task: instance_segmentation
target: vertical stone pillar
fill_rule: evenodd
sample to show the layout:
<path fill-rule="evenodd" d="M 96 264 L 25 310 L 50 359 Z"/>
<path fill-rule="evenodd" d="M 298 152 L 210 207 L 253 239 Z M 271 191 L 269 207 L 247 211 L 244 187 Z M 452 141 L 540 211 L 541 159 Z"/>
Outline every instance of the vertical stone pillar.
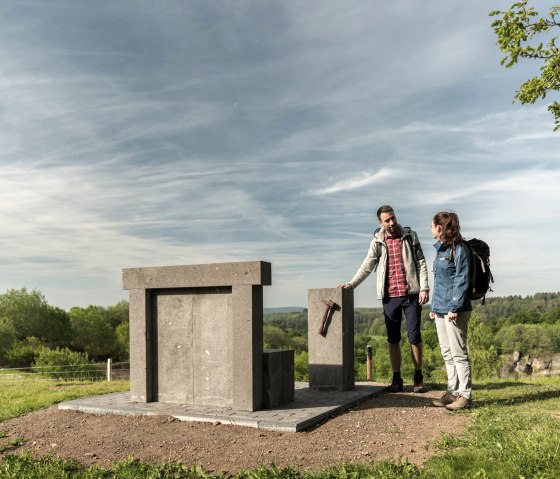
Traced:
<path fill-rule="evenodd" d="M 354 309 L 353 290 L 340 288 L 308 289 L 308 342 L 309 364 L 309 389 L 346 391 L 354 388 Z M 336 305 L 328 312 L 323 333 L 319 333 L 327 307 L 323 301 L 330 301 Z"/>
<path fill-rule="evenodd" d="M 253 411 L 261 408 L 263 399 L 263 386 L 262 382 L 263 374 L 262 356 L 263 350 L 263 295 L 262 286 L 244 285 L 234 285 L 232 291 L 232 319 L 233 323 L 232 340 L 234 347 L 232 358 L 233 376 L 233 408 L 237 410 Z"/>
<path fill-rule="evenodd" d="M 151 312 L 147 289 L 138 289 L 136 288 L 129 291 L 129 316 L 130 364 L 130 400 L 133 402 L 149 402 L 153 401 L 152 368 Z"/>

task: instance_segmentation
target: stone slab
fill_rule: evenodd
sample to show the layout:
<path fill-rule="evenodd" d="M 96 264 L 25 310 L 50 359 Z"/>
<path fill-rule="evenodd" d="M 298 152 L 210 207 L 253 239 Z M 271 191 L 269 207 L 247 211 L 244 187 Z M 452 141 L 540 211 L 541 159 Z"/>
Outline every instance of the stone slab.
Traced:
<path fill-rule="evenodd" d="M 271 285 L 271 263 L 260 261 L 253 261 L 249 262 L 239 262 L 193 265 L 180 265 L 156 267 L 126 268 L 122 269 L 122 279 L 123 289 L 129 290 L 140 289 L 192 288 L 240 285 Z"/>
<path fill-rule="evenodd" d="M 310 389 L 307 382 L 295 382 L 295 401 L 278 407 L 251 412 L 211 406 L 203 406 L 160 403 L 131 403 L 129 392 L 110 394 L 63 402 L 57 406 L 62 410 L 75 410 L 95 414 L 113 414 L 134 416 L 149 415 L 168 415 L 182 421 L 217 422 L 224 424 L 244 426 L 284 432 L 296 432 L 303 431 L 370 398 L 379 395 L 386 387 L 377 383 L 357 383 L 351 391 L 319 391 Z"/>

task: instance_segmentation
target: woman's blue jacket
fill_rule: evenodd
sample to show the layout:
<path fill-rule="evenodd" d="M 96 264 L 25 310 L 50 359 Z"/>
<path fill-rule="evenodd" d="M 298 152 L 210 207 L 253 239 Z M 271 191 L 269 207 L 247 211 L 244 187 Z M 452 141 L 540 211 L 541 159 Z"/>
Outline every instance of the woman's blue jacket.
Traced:
<path fill-rule="evenodd" d="M 436 251 L 433 268 L 434 274 L 434 285 L 430 309 L 434 312 L 442 314 L 447 314 L 448 312 L 467 311 L 471 311 L 472 307 L 471 302 L 468 296 L 469 290 L 469 280 L 470 254 L 466 246 L 461 243 L 456 245 L 453 257 L 452 256 L 452 248 L 444 245 L 439 241 L 434 244 Z"/>

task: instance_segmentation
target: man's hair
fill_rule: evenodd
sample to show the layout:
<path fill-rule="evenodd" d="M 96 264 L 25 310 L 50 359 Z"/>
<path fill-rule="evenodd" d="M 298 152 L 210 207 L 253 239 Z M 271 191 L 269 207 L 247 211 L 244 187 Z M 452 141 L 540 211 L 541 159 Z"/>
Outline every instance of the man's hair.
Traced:
<path fill-rule="evenodd" d="M 456 213 L 444 211 L 436 213 L 433 219 L 434 225 L 442 227 L 442 244 L 449 246 L 454 246 L 462 241 L 459 218 Z"/>
<path fill-rule="evenodd" d="M 394 211 L 392 207 L 388 205 L 382 205 L 377 211 L 377 216 L 379 220 L 382 213 L 394 213 Z"/>

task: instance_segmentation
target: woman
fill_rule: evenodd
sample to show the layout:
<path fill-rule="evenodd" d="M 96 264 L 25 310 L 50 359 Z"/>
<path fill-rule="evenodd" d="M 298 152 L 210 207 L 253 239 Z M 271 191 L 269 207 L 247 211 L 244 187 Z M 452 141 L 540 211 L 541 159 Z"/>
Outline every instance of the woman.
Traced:
<path fill-rule="evenodd" d="M 467 327 L 472 308 L 468 295 L 470 260 L 470 253 L 461 236 L 458 215 L 450 212 L 439 212 L 433 217 L 432 228 L 433 237 L 438 240 L 435 244 L 436 256 L 434 263 L 434 286 L 431 304 L 430 318 L 435 321 L 439 341 L 443 358 L 445 362 L 448 379 L 448 390 L 442 397 L 431 402 L 434 406 L 446 408 L 451 411 L 467 408 L 472 405 L 471 392 L 471 366 L 467 349 Z"/>

